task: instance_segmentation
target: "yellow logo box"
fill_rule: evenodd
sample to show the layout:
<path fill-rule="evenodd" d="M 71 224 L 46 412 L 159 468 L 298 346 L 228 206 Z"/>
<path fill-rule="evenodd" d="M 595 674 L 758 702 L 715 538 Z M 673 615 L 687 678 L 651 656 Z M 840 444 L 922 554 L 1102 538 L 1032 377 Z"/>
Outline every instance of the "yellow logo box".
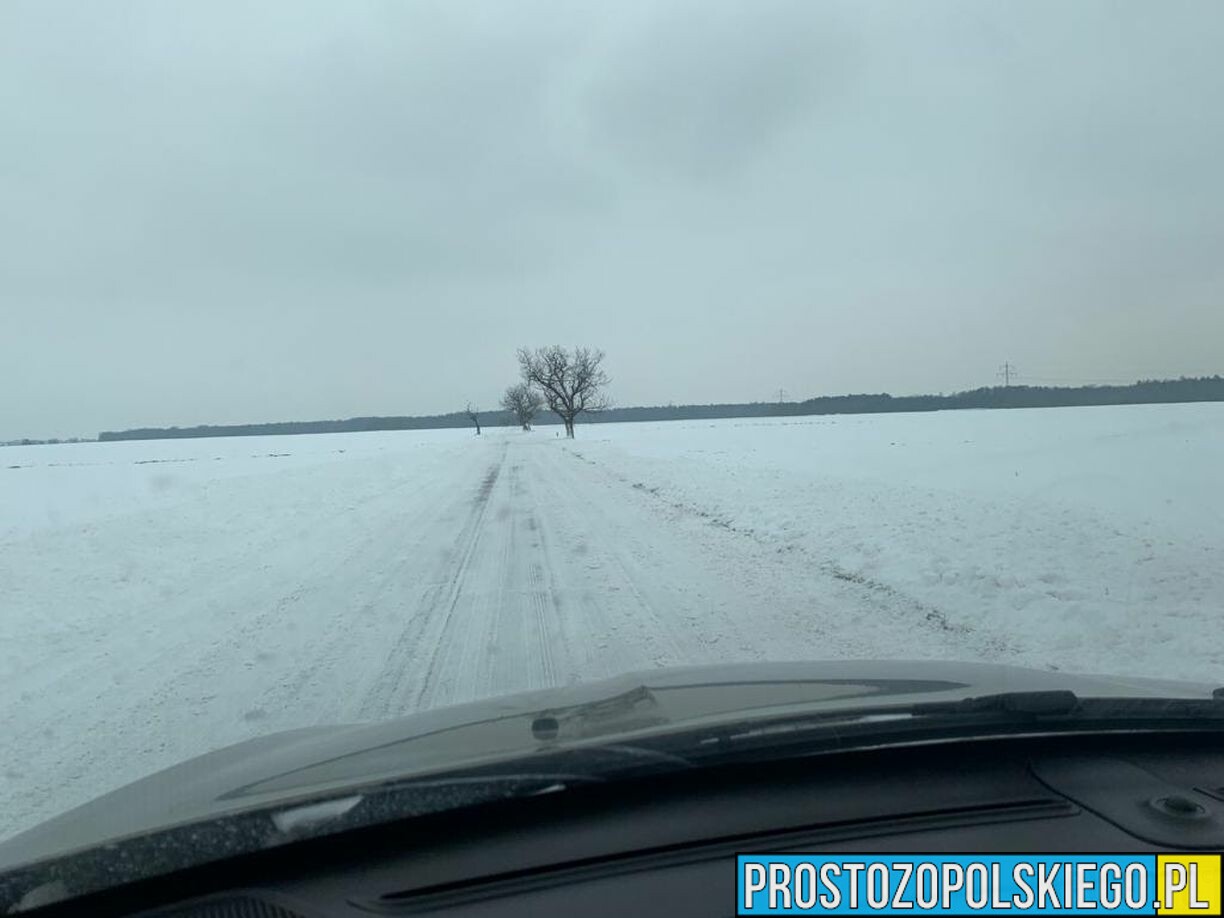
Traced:
<path fill-rule="evenodd" d="M 1157 913 L 1161 915 L 1222 915 L 1221 854 L 1205 855 L 1158 855 L 1157 860 Z"/>

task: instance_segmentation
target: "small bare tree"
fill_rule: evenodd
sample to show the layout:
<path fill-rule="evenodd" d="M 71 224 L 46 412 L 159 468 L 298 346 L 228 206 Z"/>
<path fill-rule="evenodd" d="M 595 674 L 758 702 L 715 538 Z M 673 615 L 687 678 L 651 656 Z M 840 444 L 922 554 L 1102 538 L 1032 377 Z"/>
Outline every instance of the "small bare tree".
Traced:
<path fill-rule="evenodd" d="M 543 405 L 543 398 L 535 388 L 525 383 L 520 383 L 509 386 L 506 390 L 500 405 L 507 411 L 514 415 L 524 431 L 529 431 L 535 416 Z"/>
<path fill-rule="evenodd" d="M 596 349 L 577 347 L 570 351 L 555 345 L 534 350 L 519 348 L 518 358 L 524 383 L 539 389 L 549 408 L 560 417 L 565 427 L 566 437 L 573 438 L 575 418 L 583 411 L 604 409 L 611 404 L 603 390 L 611 381 L 602 367 L 604 353 Z"/>
<path fill-rule="evenodd" d="M 466 404 L 465 412 L 469 420 L 473 422 L 475 426 L 476 435 L 481 436 L 481 429 L 479 419 L 479 408 L 474 408 L 470 402 Z"/>

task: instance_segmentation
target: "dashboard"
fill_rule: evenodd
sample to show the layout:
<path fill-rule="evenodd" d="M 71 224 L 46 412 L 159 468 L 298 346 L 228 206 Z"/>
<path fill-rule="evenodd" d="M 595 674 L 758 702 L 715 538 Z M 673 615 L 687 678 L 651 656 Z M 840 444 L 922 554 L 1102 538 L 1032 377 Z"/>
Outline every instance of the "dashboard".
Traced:
<path fill-rule="evenodd" d="M 131 915 L 165 918 L 327 918 L 331 916 L 498 916 L 531 914 L 708 916 L 735 914 L 735 855 L 743 853 L 1136 853 L 1175 850 L 1218 850 L 1224 846 L 1224 741 L 1212 734 L 1167 732 L 961 741 L 815 756 L 674 773 L 656 778 L 574 789 L 364 829 L 237 858 L 66 903 L 47 914 Z"/>

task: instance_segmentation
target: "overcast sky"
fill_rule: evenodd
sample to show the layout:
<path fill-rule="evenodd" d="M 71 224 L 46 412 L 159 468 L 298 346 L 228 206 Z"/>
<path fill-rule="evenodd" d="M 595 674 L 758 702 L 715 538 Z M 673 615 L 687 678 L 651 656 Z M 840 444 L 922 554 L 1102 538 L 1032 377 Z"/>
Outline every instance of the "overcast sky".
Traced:
<path fill-rule="evenodd" d="M 1030 2 L 533 2 L 73 2 L 0 3 L 0 437 L 91 435 L 104 428 L 450 412 L 469 400 L 490 407 L 513 377 L 518 344 L 590 344 L 605 348 L 619 405 L 766 399 L 859 391 L 928 392 L 992 384 L 1004 359 L 1019 365 L 1022 380 L 1108 380 L 1224 370 L 1224 2 Z"/>

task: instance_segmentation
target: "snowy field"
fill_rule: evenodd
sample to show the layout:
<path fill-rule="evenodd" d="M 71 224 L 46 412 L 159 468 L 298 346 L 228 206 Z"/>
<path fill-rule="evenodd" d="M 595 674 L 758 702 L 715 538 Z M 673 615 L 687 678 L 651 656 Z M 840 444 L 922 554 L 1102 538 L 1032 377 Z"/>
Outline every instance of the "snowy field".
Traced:
<path fill-rule="evenodd" d="M 935 658 L 998 661 L 1053 669 L 1224 680 L 1224 404 L 1202 404 L 581 426 L 572 444 L 555 431 L 464 430 L 62 445 L 0 449 L 0 838 L 173 762 L 262 733 L 315 724 L 377 719 L 472 698 L 671 664 L 795 658 Z"/>

